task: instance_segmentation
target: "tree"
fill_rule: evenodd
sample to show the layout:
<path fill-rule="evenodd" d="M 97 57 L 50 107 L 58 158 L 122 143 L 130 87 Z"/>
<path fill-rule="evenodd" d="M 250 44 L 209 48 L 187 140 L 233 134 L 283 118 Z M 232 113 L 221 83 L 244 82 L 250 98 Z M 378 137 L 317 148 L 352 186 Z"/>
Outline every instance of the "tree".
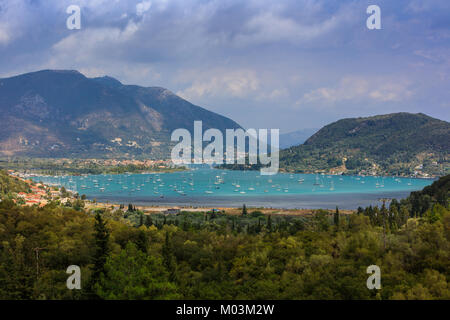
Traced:
<path fill-rule="evenodd" d="M 386 248 L 386 218 L 387 210 L 385 205 L 385 201 L 384 200 L 381 209 L 382 220 L 383 230 L 383 244 L 385 250 Z"/>
<path fill-rule="evenodd" d="M 272 230 L 272 222 L 271 215 L 268 216 L 267 224 L 267 228 L 270 233 Z"/>
<path fill-rule="evenodd" d="M 138 249 L 145 253 L 147 252 L 148 248 L 148 238 L 145 231 L 143 230 L 139 230 L 136 241 L 136 245 Z"/>
<path fill-rule="evenodd" d="M 243 216 L 247 215 L 247 209 L 245 204 L 243 205 L 242 214 Z"/>
<path fill-rule="evenodd" d="M 109 299 L 175 299 L 179 298 L 176 292 L 176 286 L 167 280 L 168 276 L 160 258 L 151 256 L 140 250 L 130 241 L 126 247 L 118 254 L 108 259 L 105 268 L 106 272 L 106 276 L 101 279 L 98 290 L 100 298 Z"/>
<path fill-rule="evenodd" d="M 143 214 L 144 213 L 140 212 L 139 223 L 139 227 L 143 225 L 144 223 L 144 219 Z"/>
<path fill-rule="evenodd" d="M 175 258 L 173 254 L 173 250 L 171 241 L 170 240 L 169 232 L 167 231 L 166 230 L 165 236 L 165 240 L 164 244 L 162 248 L 163 263 L 168 271 L 170 275 L 170 279 L 174 281 L 175 275 L 176 266 L 175 263 Z"/>
<path fill-rule="evenodd" d="M 339 210 L 337 206 L 336 205 L 336 210 L 334 214 L 334 224 L 338 230 L 339 227 L 339 218 L 340 218 L 339 214 Z"/>
<path fill-rule="evenodd" d="M 88 294 L 92 296 L 93 298 L 97 297 L 96 290 L 96 286 L 105 270 L 104 268 L 109 252 L 108 245 L 109 235 L 109 231 L 106 226 L 106 223 L 101 216 L 100 212 L 97 212 L 95 218 L 94 230 L 95 248 L 95 253 L 93 259 L 94 264 L 93 268 L 92 273 L 88 287 Z"/>
<path fill-rule="evenodd" d="M 150 215 L 147 215 L 146 218 L 145 223 L 146 227 L 149 227 L 153 225 L 152 219 Z"/>

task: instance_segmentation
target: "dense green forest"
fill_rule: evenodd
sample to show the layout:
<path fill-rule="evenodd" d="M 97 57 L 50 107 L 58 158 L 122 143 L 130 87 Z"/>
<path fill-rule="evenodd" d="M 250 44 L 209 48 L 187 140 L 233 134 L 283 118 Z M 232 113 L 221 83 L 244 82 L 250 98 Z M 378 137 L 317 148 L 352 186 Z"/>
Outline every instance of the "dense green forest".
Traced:
<path fill-rule="evenodd" d="M 380 207 L 359 208 L 353 215 L 341 215 L 338 208 L 333 214 L 320 210 L 307 217 L 268 216 L 244 207 L 240 215 L 227 215 L 215 212 L 205 213 L 182 212 L 176 215 L 145 215 L 130 204 L 127 210 L 94 210 L 87 212 L 80 206 L 70 207 L 70 202 L 65 208 L 52 203 L 42 208 L 17 206 L 6 198 L 0 204 L 0 299 L 450 299 L 450 223 L 449 194 L 450 176 L 445 176 L 420 192 L 415 192 L 408 198 Z M 66 286 L 66 268 L 70 265 L 81 266 L 82 290 L 68 290 Z M 366 268 L 373 263 L 381 268 L 381 290 L 369 290 L 366 286 L 367 277 Z"/>
<path fill-rule="evenodd" d="M 280 168 L 298 172 L 312 172 L 334 168 L 342 167 L 344 172 L 350 174 L 361 172 L 388 175 L 412 175 L 416 171 L 436 175 L 449 174 L 450 126 L 448 122 L 432 118 L 423 114 L 395 113 L 371 117 L 343 119 L 325 126 L 301 145 L 282 150 L 280 154 Z"/>

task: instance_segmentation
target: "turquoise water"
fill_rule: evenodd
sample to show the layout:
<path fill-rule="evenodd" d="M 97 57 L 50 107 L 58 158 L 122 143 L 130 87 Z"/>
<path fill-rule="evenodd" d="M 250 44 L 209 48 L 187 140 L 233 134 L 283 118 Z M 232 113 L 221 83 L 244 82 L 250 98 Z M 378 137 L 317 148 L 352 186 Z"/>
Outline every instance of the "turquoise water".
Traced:
<path fill-rule="evenodd" d="M 198 169 L 182 172 L 164 173 L 105 175 L 71 176 L 35 176 L 32 180 L 58 185 L 85 195 L 90 199 L 94 198 L 100 201 L 108 201 L 116 203 L 127 203 L 153 205 L 218 206 L 227 206 L 231 207 L 240 206 L 244 203 L 251 206 L 294 208 L 332 208 L 338 205 L 342 208 L 353 209 L 357 207 L 377 203 L 377 199 L 383 197 L 402 198 L 407 196 L 411 191 L 420 190 L 434 181 L 430 179 L 417 179 L 390 177 L 370 177 L 280 173 L 272 176 L 261 176 L 259 171 L 235 171 L 211 169 Z"/>

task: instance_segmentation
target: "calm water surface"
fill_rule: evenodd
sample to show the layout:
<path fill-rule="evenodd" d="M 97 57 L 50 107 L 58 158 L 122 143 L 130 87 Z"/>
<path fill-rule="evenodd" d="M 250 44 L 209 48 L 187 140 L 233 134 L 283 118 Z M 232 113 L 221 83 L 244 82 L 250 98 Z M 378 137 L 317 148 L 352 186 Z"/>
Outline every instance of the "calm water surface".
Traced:
<path fill-rule="evenodd" d="M 198 169 L 183 172 L 165 173 L 106 175 L 72 176 L 35 176 L 33 180 L 61 186 L 85 195 L 90 199 L 94 199 L 116 203 L 132 203 L 136 205 L 166 205 L 238 207 L 245 203 L 247 206 L 264 207 L 297 208 L 334 208 L 337 204 L 340 208 L 351 209 L 377 203 L 380 197 L 405 198 L 411 191 L 420 190 L 434 181 L 430 179 L 417 179 L 390 177 L 370 177 L 280 173 L 273 176 L 261 176 L 259 171 L 235 171 L 211 169 Z"/>

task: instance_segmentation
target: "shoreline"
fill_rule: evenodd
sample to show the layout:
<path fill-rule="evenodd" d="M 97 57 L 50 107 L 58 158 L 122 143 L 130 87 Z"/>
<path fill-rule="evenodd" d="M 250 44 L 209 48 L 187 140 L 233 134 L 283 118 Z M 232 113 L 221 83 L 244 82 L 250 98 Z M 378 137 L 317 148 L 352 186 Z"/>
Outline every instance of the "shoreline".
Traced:
<path fill-rule="evenodd" d="M 183 168 L 185 169 L 173 170 L 151 171 L 135 172 L 131 172 L 117 173 L 113 172 L 107 173 L 94 173 L 72 174 L 60 174 L 54 175 L 35 173 L 22 173 L 17 170 L 16 171 L 20 177 L 24 178 L 29 177 L 34 177 L 38 176 L 43 177 L 57 177 L 80 176 L 91 176 L 114 175 L 131 175 L 154 174 L 163 174 L 183 172 L 189 172 L 193 170 L 189 168 Z M 438 180 L 441 176 L 413 176 L 391 175 L 370 175 L 348 174 L 317 173 L 307 173 L 303 172 L 301 173 L 284 171 L 280 171 L 276 174 L 284 174 L 289 175 L 293 174 L 300 175 L 309 175 L 332 176 L 361 177 L 388 178 L 416 179 L 425 180 Z M 236 172 L 248 172 L 259 171 L 257 170 L 238 170 L 219 168 L 214 168 L 211 170 L 220 170 Z"/>
<path fill-rule="evenodd" d="M 175 209 L 180 210 L 180 213 L 184 211 L 187 212 L 198 212 L 205 213 L 217 210 L 229 215 L 240 215 L 242 212 L 242 207 L 231 207 L 197 206 L 195 207 L 178 205 L 180 206 L 159 205 L 155 206 L 145 205 L 133 205 L 137 210 L 142 211 L 144 215 L 159 214 L 165 214 L 168 209 Z M 249 212 L 254 211 L 259 211 L 266 215 L 291 216 L 310 216 L 319 210 L 327 211 L 332 214 L 336 210 L 328 209 L 312 209 L 304 208 L 300 209 L 278 208 L 270 208 L 247 206 L 246 207 Z M 95 202 L 90 201 L 85 203 L 85 209 L 111 209 L 115 210 L 120 209 L 120 204 L 115 203 Z M 358 210 L 338 209 L 341 214 L 347 215 L 355 213 Z"/>

